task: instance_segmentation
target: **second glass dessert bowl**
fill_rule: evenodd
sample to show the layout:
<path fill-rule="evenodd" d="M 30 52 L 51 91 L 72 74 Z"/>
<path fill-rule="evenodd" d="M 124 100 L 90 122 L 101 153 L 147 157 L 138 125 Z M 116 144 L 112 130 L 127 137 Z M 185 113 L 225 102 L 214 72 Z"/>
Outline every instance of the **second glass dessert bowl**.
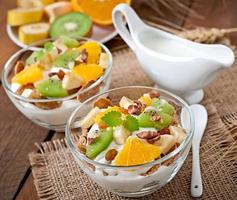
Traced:
<path fill-rule="evenodd" d="M 7 94 L 13 103 L 24 115 L 35 123 L 46 128 L 58 131 L 64 131 L 68 118 L 75 108 L 88 98 L 94 95 L 102 92 L 108 90 L 111 80 L 110 74 L 112 66 L 112 56 L 109 50 L 101 43 L 85 38 L 69 38 L 64 36 L 58 39 L 51 39 L 38 42 L 32 46 L 18 51 L 8 60 L 3 69 L 2 74 L 2 84 Z"/>
<path fill-rule="evenodd" d="M 70 150 L 76 161 L 86 174 L 99 185 L 111 192 L 121 196 L 132 197 L 138 197 L 147 195 L 154 192 L 168 183 L 177 173 L 183 164 L 189 152 L 194 129 L 194 120 L 190 108 L 182 99 L 167 91 L 149 87 L 141 86 L 129 86 L 109 90 L 93 97 L 89 99 L 79 106 L 72 114 L 66 127 L 66 140 Z"/>

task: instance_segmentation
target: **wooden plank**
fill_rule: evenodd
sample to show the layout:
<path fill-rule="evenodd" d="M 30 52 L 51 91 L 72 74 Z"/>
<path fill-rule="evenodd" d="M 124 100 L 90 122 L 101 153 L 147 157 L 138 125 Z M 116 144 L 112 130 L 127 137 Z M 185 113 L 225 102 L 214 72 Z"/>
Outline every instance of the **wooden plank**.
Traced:
<path fill-rule="evenodd" d="M 28 153 L 35 150 L 34 143 L 39 142 L 44 140 L 48 134 L 48 130 L 42 128 L 34 124 L 28 119 L 21 114 L 14 106 L 10 101 L 2 87 L 0 87 L 0 112 L 1 110 L 0 119 L 0 182 L 0 198 L 1 200 L 13 198 L 21 182 L 24 177 L 27 170 L 29 168 Z"/>
<path fill-rule="evenodd" d="M 22 188 L 16 198 L 16 200 L 36 200 L 38 199 L 35 187 L 34 185 L 32 173 L 28 176 L 28 177 Z M 59 139 L 61 139 L 65 137 L 64 133 L 55 133 L 53 137 L 52 136 L 52 140 Z"/>
<path fill-rule="evenodd" d="M 15 51 L 19 49 L 10 39 L 7 34 L 6 30 L 7 12 L 8 9 L 13 8 L 16 6 L 16 1 L 14 0 L 10 0 L 4 1 L 6 0 L 1 0 L 0 3 L 0 14 L 1 12 L 0 19 L 1 28 L 0 31 L 0 69 L 0 73 L 2 67 L 7 60 Z"/>

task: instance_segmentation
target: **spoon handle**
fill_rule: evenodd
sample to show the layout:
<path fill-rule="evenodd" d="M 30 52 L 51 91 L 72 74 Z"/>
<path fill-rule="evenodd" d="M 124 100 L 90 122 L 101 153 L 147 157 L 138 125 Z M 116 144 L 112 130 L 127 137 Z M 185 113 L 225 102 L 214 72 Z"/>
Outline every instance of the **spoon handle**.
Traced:
<path fill-rule="evenodd" d="M 201 175 L 200 166 L 199 149 L 199 145 L 193 144 L 192 147 L 192 157 L 193 161 L 192 170 L 191 190 L 191 193 L 192 197 L 199 197 L 201 196 L 203 192 L 203 188 Z"/>

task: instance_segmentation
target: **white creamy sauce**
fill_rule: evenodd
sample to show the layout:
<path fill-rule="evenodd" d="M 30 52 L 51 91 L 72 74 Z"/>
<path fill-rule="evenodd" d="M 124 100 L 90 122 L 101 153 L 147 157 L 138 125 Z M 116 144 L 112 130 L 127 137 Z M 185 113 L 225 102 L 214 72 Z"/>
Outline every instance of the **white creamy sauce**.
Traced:
<path fill-rule="evenodd" d="M 145 46 L 150 49 L 158 53 L 163 54 L 170 56 L 179 57 L 190 57 L 197 56 L 198 52 L 191 48 L 185 45 L 180 43 L 173 40 L 169 40 L 164 38 L 160 38 L 156 37 L 157 38 L 145 39 L 143 40 Z"/>

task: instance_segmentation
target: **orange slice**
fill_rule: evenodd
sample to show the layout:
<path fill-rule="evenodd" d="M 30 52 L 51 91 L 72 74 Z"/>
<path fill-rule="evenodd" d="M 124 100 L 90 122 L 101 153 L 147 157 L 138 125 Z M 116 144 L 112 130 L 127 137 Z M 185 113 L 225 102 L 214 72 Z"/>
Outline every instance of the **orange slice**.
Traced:
<path fill-rule="evenodd" d="M 88 84 L 91 81 L 96 81 L 103 73 L 103 68 L 100 66 L 96 64 L 82 64 L 75 66 L 72 71 L 72 73 L 77 75 L 81 77 L 83 80 L 83 84 L 84 86 Z"/>
<path fill-rule="evenodd" d="M 31 83 L 36 83 L 34 82 L 38 81 L 43 78 L 43 70 L 39 67 L 37 67 L 39 66 L 35 64 L 33 65 L 32 65 L 28 67 L 27 67 L 23 70 L 17 74 L 12 78 L 12 82 L 17 83 L 24 85 Z"/>
<path fill-rule="evenodd" d="M 135 137 L 129 137 L 126 142 L 122 149 L 117 155 L 115 158 L 115 164 L 119 166 L 129 166 L 142 164 L 150 162 L 154 160 L 160 156 L 161 152 L 159 147 L 142 141 Z"/>
<path fill-rule="evenodd" d="M 131 0 L 71 0 L 73 8 L 76 11 L 80 11 L 85 13 L 91 17 L 93 21 L 94 22 L 101 25 L 107 25 L 112 24 L 112 11 L 115 6 L 121 3 L 125 3 L 130 4 Z"/>
<path fill-rule="evenodd" d="M 87 51 L 88 55 L 87 59 L 87 63 L 92 64 L 98 63 L 100 54 L 102 52 L 102 48 L 101 47 L 97 42 L 93 41 L 90 41 L 85 43 L 79 47 L 78 48 L 79 51 L 82 51 L 84 49 Z"/>

